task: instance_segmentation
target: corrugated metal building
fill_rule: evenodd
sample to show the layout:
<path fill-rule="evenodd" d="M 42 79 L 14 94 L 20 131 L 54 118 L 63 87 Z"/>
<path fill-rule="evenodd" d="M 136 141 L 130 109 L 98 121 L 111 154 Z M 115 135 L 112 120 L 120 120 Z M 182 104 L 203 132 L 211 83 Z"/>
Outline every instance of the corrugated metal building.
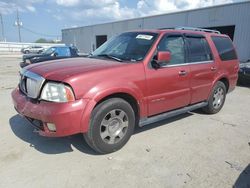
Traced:
<path fill-rule="evenodd" d="M 94 50 L 109 38 L 120 33 L 131 30 L 144 29 L 151 29 L 174 28 L 179 26 L 207 28 L 219 30 L 222 33 L 228 34 L 232 39 L 237 49 L 241 62 L 250 59 L 250 1 L 237 3 L 221 5 L 217 6 L 198 9 L 184 11 L 152 16 L 107 23 L 75 28 L 63 29 L 62 32 L 62 41 L 66 44 L 74 44 L 82 53 L 88 53 Z"/>

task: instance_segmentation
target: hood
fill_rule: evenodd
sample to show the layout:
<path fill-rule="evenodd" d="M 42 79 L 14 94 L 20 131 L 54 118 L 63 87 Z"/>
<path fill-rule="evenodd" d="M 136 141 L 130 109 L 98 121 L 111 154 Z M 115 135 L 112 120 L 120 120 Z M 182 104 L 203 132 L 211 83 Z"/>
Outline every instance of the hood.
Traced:
<path fill-rule="evenodd" d="M 86 73 L 115 67 L 124 65 L 124 63 L 122 63 L 110 60 L 105 60 L 90 58 L 71 58 L 67 59 L 63 59 L 51 61 L 44 62 L 37 64 L 33 64 L 26 67 L 24 68 L 30 71 L 40 75 L 44 77 L 45 79 L 52 80 L 62 81 L 73 76 Z"/>
<path fill-rule="evenodd" d="M 27 59 L 31 59 L 37 57 L 49 56 L 49 54 L 26 54 L 28 55 L 23 55 L 23 60 Z"/>

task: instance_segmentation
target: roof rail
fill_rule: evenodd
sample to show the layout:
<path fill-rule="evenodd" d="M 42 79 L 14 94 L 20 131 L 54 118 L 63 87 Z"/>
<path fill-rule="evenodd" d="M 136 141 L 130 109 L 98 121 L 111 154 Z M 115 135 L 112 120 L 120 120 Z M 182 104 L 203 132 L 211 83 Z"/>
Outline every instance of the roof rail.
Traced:
<path fill-rule="evenodd" d="M 212 33 L 221 34 L 220 32 L 216 30 L 204 29 L 200 28 L 188 27 L 177 27 L 174 29 L 179 30 L 186 30 L 199 31 Z"/>

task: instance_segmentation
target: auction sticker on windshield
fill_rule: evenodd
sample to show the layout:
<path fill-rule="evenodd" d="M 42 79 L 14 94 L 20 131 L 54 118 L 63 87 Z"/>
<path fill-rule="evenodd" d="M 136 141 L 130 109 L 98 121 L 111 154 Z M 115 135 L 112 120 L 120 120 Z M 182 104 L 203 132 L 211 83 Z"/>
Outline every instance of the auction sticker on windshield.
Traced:
<path fill-rule="evenodd" d="M 141 39 L 150 40 L 154 37 L 150 35 L 140 34 L 136 36 L 136 39 Z"/>

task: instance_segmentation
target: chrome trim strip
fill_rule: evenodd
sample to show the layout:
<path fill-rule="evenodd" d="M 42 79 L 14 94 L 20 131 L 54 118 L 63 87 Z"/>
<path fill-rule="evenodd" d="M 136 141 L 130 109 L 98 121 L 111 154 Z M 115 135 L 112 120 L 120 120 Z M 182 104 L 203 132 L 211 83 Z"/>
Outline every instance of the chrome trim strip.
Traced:
<path fill-rule="evenodd" d="M 205 101 L 203 102 L 202 102 L 194 104 L 178 109 L 170 111 L 156 115 L 149 117 L 145 117 L 147 118 L 140 119 L 139 123 L 139 127 L 143 127 L 143 126 L 157 122 L 172 117 L 197 109 L 201 108 L 207 105 L 209 103 Z"/>
<path fill-rule="evenodd" d="M 41 90 L 42 86 L 45 81 L 45 79 L 41 76 L 37 74 L 27 70 L 23 69 L 20 72 L 21 76 L 21 80 L 23 80 L 23 78 L 26 78 L 26 82 L 25 87 L 26 85 L 26 91 L 23 91 L 23 89 L 21 86 L 22 91 L 29 97 L 34 99 L 37 98 L 38 98 L 38 96 Z M 27 79 L 29 79 L 36 82 L 36 84 L 32 87 L 36 87 L 34 91 L 36 92 L 34 93 L 29 93 L 28 90 L 27 83 Z"/>
<path fill-rule="evenodd" d="M 214 61 L 202 61 L 198 62 L 194 62 L 186 63 L 178 64 L 170 65 L 162 66 L 162 68 L 173 67 L 181 66 L 185 66 L 199 64 L 205 64 L 214 63 Z"/>

